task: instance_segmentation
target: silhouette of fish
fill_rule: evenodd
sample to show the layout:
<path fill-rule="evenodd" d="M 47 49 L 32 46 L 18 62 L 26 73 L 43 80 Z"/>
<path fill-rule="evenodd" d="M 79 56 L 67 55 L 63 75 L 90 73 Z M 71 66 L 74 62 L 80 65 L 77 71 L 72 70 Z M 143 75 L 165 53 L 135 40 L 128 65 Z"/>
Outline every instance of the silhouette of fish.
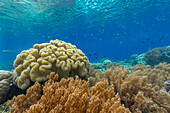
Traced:
<path fill-rule="evenodd" d="M 8 49 L 6 50 L 2 50 L 2 52 L 16 52 L 16 50 Z"/>

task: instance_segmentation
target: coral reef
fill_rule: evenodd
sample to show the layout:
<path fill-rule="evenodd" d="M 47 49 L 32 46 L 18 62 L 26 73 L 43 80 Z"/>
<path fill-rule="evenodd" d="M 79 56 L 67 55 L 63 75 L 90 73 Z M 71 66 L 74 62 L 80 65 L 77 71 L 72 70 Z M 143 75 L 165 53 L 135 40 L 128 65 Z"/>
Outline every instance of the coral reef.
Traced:
<path fill-rule="evenodd" d="M 166 46 L 165 49 L 165 53 L 164 51 L 165 56 L 170 58 L 170 46 Z"/>
<path fill-rule="evenodd" d="M 27 90 L 27 94 L 25 95 L 20 95 L 16 97 L 14 97 L 12 101 L 8 101 L 8 105 L 12 106 L 11 107 L 11 113 L 64 113 L 110 113 L 108 112 L 117 113 L 130 113 L 130 110 L 123 105 L 120 100 L 121 100 L 119 95 L 115 94 L 113 85 L 108 86 L 108 82 L 106 81 L 99 82 L 94 86 L 89 89 L 89 85 L 87 81 L 84 81 L 80 80 L 77 76 L 75 80 L 71 77 L 66 79 L 62 78 L 60 82 L 55 81 L 59 78 L 57 74 L 55 76 L 55 73 L 51 73 L 49 77 L 48 76 L 49 80 L 44 84 L 46 85 L 42 86 L 37 82 L 31 87 Z"/>
<path fill-rule="evenodd" d="M 93 67 L 95 68 L 93 69 L 102 69 L 103 67 L 102 63 L 90 63 L 90 66 Z"/>
<path fill-rule="evenodd" d="M 167 91 L 170 95 L 170 80 L 168 80 L 164 82 L 166 85 L 165 90 L 162 91 Z"/>
<path fill-rule="evenodd" d="M 9 71 L 0 70 L 0 103 L 3 103 L 6 96 L 6 95 L 10 89 L 10 86 L 12 78 L 12 73 Z"/>
<path fill-rule="evenodd" d="M 102 69 L 102 68 L 106 69 L 106 66 L 111 63 L 112 63 L 111 60 L 104 60 L 103 62 L 95 63 L 90 63 L 90 66 L 93 67 L 95 68 L 93 69 Z"/>
<path fill-rule="evenodd" d="M 141 64 L 135 65 L 135 66 L 131 68 L 131 72 L 136 72 L 134 71 L 140 70 L 139 75 L 140 76 L 147 76 L 148 78 L 149 83 L 153 85 L 151 86 L 159 86 L 161 88 L 165 88 L 165 86 L 166 86 L 164 82 L 170 80 L 170 64 L 168 64 L 164 62 L 165 63 L 161 63 L 158 65 L 153 69 L 152 70 L 150 65 L 147 65 Z"/>
<path fill-rule="evenodd" d="M 131 58 L 131 63 L 133 66 L 137 64 L 147 64 L 145 60 L 145 55 L 147 54 L 144 53 L 139 55 L 136 54 L 132 55 Z"/>
<path fill-rule="evenodd" d="M 113 62 L 115 63 L 111 63 L 106 66 L 107 71 L 108 70 L 112 70 L 113 71 L 117 68 L 121 68 L 119 67 L 124 68 L 124 65 L 121 65 L 118 63 Z"/>
<path fill-rule="evenodd" d="M 90 87 L 95 85 L 95 83 L 96 83 L 103 80 L 105 74 L 103 74 L 105 73 L 99 70 L 100 69 L 95 70 L 94 67 L 90 67 L 89 73 L 88 77 L 89 75 L 89 80 L 88 80 L 90 84 L 89 83 Z"/>
<path fill-rule="evenodd" d="M 36 44 L 33 46 L 35 47 L 28 50 L 23 51 L 19 54 L 14 62 L 14 65 L 15 69 L 13 73 L 15 79 L 14 81 L 17 86 L 22 89 L 25 89 L 30 86 L 31 81 L 34 82 L 38 81 L 39 82 L 46 80 L 46 75 L 47 75 L 51 72 L 55 72 L 59 74 L 60 78 L 65 77 L 69 77 L 77 75 L 81 78 L 86 79 L 87 79 L 87 75 L 89 70 L 89 64 L 90 66 L 88 59 L 85 55 L 81 50 L 76 48 L 76 46 L 72 45 L 72 44 L 57 40 L 51 40 L 50 43 Z"/>
<path fill-rule="evenodd" d="M 101 74 L 99 73 L 93 73 L 93 76 L 97 76 L 97 78 L 94 77 L 90 78 L 89 83 L 93 85 L 94 83 L 95 85 L 95 81 L 99 82 L 101 80 L 102 82 L 105 78 L 109 83 L 109 84 L 114 86 L 115 93 L 118 93 L 120 97 L 122 103 L 127 107 L 133 112 L 135 113 L 140 112 L 155 112 L 153 113 L 162 112 L 166 113 L 170 112 L 170 105 L 169 107 L 170 100 L 170 96 L 167 92 L 163 91 L 162 93 L 161 89 L 166 85 L 163 84 L 164 78 L 167 79 L 170 77 L 170 75 L 165 75 L 165 71 L 160 71 L 163 67 L 169 70 L 169 64 L 164 63 L 159 65 L 154 69 L 151 70 L 148 66 L 141 65 L 141 70 L 144 68 L 147 69 L 146 72 L 142 73 L 142 71 L 138 70 L 140 69 L 138 65 L 136 70 L 138 71 L 131 72 L 130 73 L 128 68 L 123 69 L 118 67 L 119 68 L 114 68 L 116 67 L 114 64 L 113 67 L 108 67 L 111 69 L 106 70 L 106 72 Z M 114 70 L 109 70 L 112 69 Z M 131 73 L 130 75 L 128 74 Z"/>
<path fill-rule="evenodd" d="M 138 113 L 156 113 L 160 112 L 162 113 L 166 113 L 170 112 L 170 105 L 169 107 L 170 99 L 170 95 L 165 91 L 160 90 L 166 86 L 162 82 L 169 80 L 170 75 L 169 71 L 170 65 L 166 63 L 161 63 L 153 69 L 150 68 L 150 66 L 142 64 L 135 66 L 130 72 L 129 68 L 124 68 L 119 64 L 113 63 L 108 65 L 108 69 L 104 72 L 98 70 L 94 70 L 94 67 L 90 68 L 89 73 L 90 78 L 88 82 L 80 79 L 79 80 L 78 76 L 74 79 L 73 77 L 63 78 L 58 83 L 57 81 L 59 77 L 58 74 L 52 73 L 46 78 L 50 79 L 44 83 L 46 84 L 42 86 L 37 82 L 31 87 L 27 90 L 27 95 L 19 95 L 7 103 L 11 106 L 11 113 L 35 113 L 39 112 L 44 113 L 72 113 L 70 112 L 79 113 L 107 113 L 111 112 L 116 113 L 131 113 L 129 112 Z"/>
<path fill-rule="evenodd" d="M 148 51 L 145 53 L 139 55 L 135 54 L 131 56 L 131 63 L 133 66 L 137 64 L 144 64 L 151 65 L 151 67 L 155 67 L 153 66 L 160 64 L 158 63 L 162 63 L 165 62 L 170 63 L 170 46 L 164 46 L 166 47 L 161 47 L 152 49 Z"/>
<path fill-rule="evenodd" d="M 102 64 L 104 68 L 105 66 L 105 69 L 107 65 L 113 62 L 110 60 L 104 60 Z"/>
<path fill-rule="evenodd" d="M 169 55 L 170 51 L 169 47 L 170 48 L 169 46 L 165 47 L 155 48 L 151 50 L 150 49 L 147 53 L 146 51 L 146 54 L 144 58 L 147 64 L 151 65 L 152 66 L 156 65 L 162 62 L 165 62 L 170 63 L 170 56 Z"/>

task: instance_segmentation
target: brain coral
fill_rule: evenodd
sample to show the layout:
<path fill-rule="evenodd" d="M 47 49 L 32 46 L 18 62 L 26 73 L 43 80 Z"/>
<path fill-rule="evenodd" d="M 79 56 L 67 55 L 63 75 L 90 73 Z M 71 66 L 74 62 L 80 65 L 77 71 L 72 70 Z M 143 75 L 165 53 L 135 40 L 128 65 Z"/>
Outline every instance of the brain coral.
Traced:
<path fill-rule="evenodd" d="M 36 44 L 35 43 L 34 48 L 27 50 L 22 51 L 16 58 L 13 65 L 16 67 L 13 73 L 15 79 L 14 82 L 18 87 L 22 89 L 26 89 L 30 85 L 31 81 L 35 82 L 36 81 L 40 82 L 46 80 L 46 76 L 51 72 L 55 72 L 59 74 L 61 79 L 63 77 L 68 77 L 78 75 L 80 78 L 87 79 L 87 75 L 89 71 L 89 64 L 90 66 L 88 59 L 85 55 L 81 50 L 76 48 L 76 46 L 66 42 L 58 40 L 51 40 L 50 43 Z"/>

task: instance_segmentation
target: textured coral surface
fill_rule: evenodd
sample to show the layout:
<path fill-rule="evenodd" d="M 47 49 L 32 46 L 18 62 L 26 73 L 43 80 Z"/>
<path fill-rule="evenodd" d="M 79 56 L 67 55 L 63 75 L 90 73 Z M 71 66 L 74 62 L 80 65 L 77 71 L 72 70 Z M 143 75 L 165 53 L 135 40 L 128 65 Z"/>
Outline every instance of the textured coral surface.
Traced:
<path fill-rule="evenodd" d="M 170 56 L 169 55 L 170 51 L 169 47 L 170 48 L 169 46 L 165 47 L 155 48 L 154 49 L 147 51 L 145 56 L 144 57 L 145 60 L 147 64 L 151 65 L 152 66 L 156 65 L 160 63 L 165 62 L 170 63 Z"/>
<path fill-rule="evenodd" d="M 150 68 L 150 66 L 141 64 L 134 67 L 130 70 L 127 68 L 123 69 L 121 68 L 124 68 L 117 64 L 116 65 L 110 64 L 107 66 L 108 68 L 105 73 L 94 70 L 90 70 L 90 76 L 91 76 L 89 80 L 90 86 L 92 86 L 97 83 L 101 81 L 106 80 L 110 83 L 109 84 L 114 86 L 115 93 L 118 93 L 120 97 L 122 103 L 133 112 L 136 113 L 142 113 L 140 112 L 149 113 L 166 113 L 170 112 L 170 105 L 169 107 L 170 99 L 170 95 L 166 92 L 161 92 L 161 89 L 165 87 L 164 81 L 169 79 L 170 75 L 169 71 L 170 69 L 170 65 L 165 63 L 160 63 L 158 66 L 153 69 Z"/>
<path fill-rule="evenodd" d="M 22 51 L 17 57 L 14 63 L 14 65 L 15 69 L 13 73 L 15 80 L 15 84 L 17 84 L 19 88 L 24 89 L 25 89 L 29 86 L 31 81 L 36 82 L 36 81 L 40 82 L 46 80 L 46 75 L 50 74 L 50 72 L 55 72 L 59 74 L 61 78 L 63 77 L 67 77 L 74 76 L 78 75 L 80 78 L 87 79 L 86 75 L 88 74 L 89 68 L 89 63 L 88 59 L 85 55 L 81 50 L 76 48 L 76 46 L 72 45 L 72 44 L 57 40 L 52 41 L 54 40 L 50 41 L 50 43 L 36 44 L 33 46 L 35 47 L 28 50 Z"/>
<path fill-rule="evenodd" d="M 122 103 L 122 106 L 120 100 L 121 100 L 119 95 L 115 93 L 113 85 L 111 85 L 109 89 L 108 84 L 108 82 L 106 81 L 99 82 L 94 86 L 89 89 L 89 85 L 87 81 L 84 81 L 80 80 L 77 76 L 75 80 L 71 77 L 66 79 L 64 77 L 60 82 L 56 82 L 57 78 L 58 80 L 58 75 L 52 72 L 48 78 L 50 79 L 44 84 L 46 85 L 42 86 L 37 82 L 31 87 L 27 90 L 27 94 L 25 95 L 20 95 L 16 97 L 14 97 L 12 101 L 8 101 L 8 103 L 11 107 L 11 113 L 130 113 L 130 111 L 127 107 L 126 109 Z"/>

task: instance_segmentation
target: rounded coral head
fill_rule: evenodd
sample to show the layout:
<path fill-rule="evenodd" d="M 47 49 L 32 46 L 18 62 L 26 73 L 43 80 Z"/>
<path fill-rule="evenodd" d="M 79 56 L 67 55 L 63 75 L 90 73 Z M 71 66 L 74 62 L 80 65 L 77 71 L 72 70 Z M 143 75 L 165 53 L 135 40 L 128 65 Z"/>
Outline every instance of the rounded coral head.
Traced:
<path fill-rule="evenodd" d="M 15 79 L 14 82 L 19 88 L 24 89 L 25 89 L 30 86 L 31 82 L 36 82 L 36 81 L 40 82 L 46 80 L 47 74 L 48 76 L 51 72 L 55 72 L 60 75 L 60 79 L 62 77 L 68 77 L 72 76 L 73 77 L 77 75 L 81 78 L 86 79 L 89 72 L 89 60 L 81 50 L 76 48 L 76 46 L 66 42 L 58 40 L 51 40 L 50 43 L 36 44 L 33 46 L 35 47 L 28 50 L 25 50 L 18 54 L 15 60 L 13 66 L 14 64 L 15 70 L 13 71 L 13 75 Z"/>

